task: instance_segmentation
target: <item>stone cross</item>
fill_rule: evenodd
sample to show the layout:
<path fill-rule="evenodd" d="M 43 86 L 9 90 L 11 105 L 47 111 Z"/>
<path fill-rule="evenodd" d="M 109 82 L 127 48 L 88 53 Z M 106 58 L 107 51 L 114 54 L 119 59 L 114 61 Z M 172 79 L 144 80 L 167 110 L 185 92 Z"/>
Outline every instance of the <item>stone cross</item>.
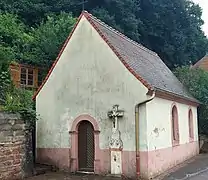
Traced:
<path fill-rule="evenodd" d="M 123 117 L 124 115 L 124 111 L 120 110 L 118 110 L 119 105 L 114 105 L 111 111 L 108 112 L 108 117 L 112 118 L 113 120 L 113 130 L 117 130 L 118 128 L 118 119 L 119 117 Z"/>

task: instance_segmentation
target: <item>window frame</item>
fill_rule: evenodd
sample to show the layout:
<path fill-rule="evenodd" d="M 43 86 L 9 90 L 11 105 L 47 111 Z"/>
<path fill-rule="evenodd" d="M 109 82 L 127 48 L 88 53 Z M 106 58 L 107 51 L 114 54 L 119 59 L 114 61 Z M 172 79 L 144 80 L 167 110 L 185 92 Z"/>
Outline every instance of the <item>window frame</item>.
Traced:
<path fill-rule="evenodd" d="M 188 113 L 188 121 L 189 135 L 189 140 L 191 143 L 194 139 L 194 131 L 193 116 L 193 112 L 191 108 L 189 108 Z"/>
<path fill-rule="evenodd" d="M 175 146 L 179 145 L 180 139 L 179 125 L 178 118 L 178 110 L 176 104 L 173 104 L 171 108 L 171 131 L 172 145 Z"/>
<path fill-rule="evenodd" d="M 20 66 L 20 85 L 26 87 L 34 87 L 35 83 L 35 72 L 33 68 L 30 68 L 22 66 L 21 68 Z M 24 85 L 22 82 L 22 72 L 24 68 L 25 70 L 25 74 L 26 80 L 25 78 L 26 83 Z M 32 84 L 29 84 L 29 75 L 32 75 Z M 29 71 L 32 71 L 32 74 L 29 74 Z"/>

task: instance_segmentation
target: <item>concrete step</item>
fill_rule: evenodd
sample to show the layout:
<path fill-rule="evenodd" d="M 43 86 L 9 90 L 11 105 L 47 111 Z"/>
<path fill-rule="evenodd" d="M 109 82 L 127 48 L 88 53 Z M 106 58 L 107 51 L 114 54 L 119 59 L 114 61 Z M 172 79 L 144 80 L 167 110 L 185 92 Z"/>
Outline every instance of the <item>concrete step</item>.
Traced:
<path fill-rule="evenodd" d="M 35 176 L 43 174 L 50 172 L 53 172 L 57 170 L 53 167 L 53 166 L 41 164 L 35 164 L 34 173 Z"/>

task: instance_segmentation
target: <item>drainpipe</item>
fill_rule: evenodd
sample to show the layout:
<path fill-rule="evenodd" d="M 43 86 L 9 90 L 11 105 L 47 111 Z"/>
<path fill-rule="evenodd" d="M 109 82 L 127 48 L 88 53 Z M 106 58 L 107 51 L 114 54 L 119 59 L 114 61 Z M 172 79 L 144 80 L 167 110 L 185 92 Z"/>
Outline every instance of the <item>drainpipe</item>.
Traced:
<path fill-rule="evenodd" d="M 151 93 L 151 97 L 149 99 L 142 102 L 137 105 L 135 109 L 135 122 L 136 120 L 135 124 L 136 128 L 135 126 L 136 142 L 136 165 L 137 177 L 141 176 L 140 175 L 140 162 L 139 147 L 139 107 L 144 104 L 146 104 L 148 102 L 152 101 L 155 97 L 155 91 L 150 91 L 152 92 L 149 92 L 146 94 Z"/>

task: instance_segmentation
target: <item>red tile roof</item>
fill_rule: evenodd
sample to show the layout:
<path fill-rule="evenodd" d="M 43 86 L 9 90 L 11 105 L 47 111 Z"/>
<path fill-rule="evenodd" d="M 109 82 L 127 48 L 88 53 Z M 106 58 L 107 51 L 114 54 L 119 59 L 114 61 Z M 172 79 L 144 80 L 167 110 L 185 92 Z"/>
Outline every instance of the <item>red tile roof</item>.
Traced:
<path fill-rule="evenodd" d="M 200 68 L 206 71 L 208 71 L 208 55 L 207 53 L 204 57 L 195 64 L 191 67 L 193 68 Z"/>

